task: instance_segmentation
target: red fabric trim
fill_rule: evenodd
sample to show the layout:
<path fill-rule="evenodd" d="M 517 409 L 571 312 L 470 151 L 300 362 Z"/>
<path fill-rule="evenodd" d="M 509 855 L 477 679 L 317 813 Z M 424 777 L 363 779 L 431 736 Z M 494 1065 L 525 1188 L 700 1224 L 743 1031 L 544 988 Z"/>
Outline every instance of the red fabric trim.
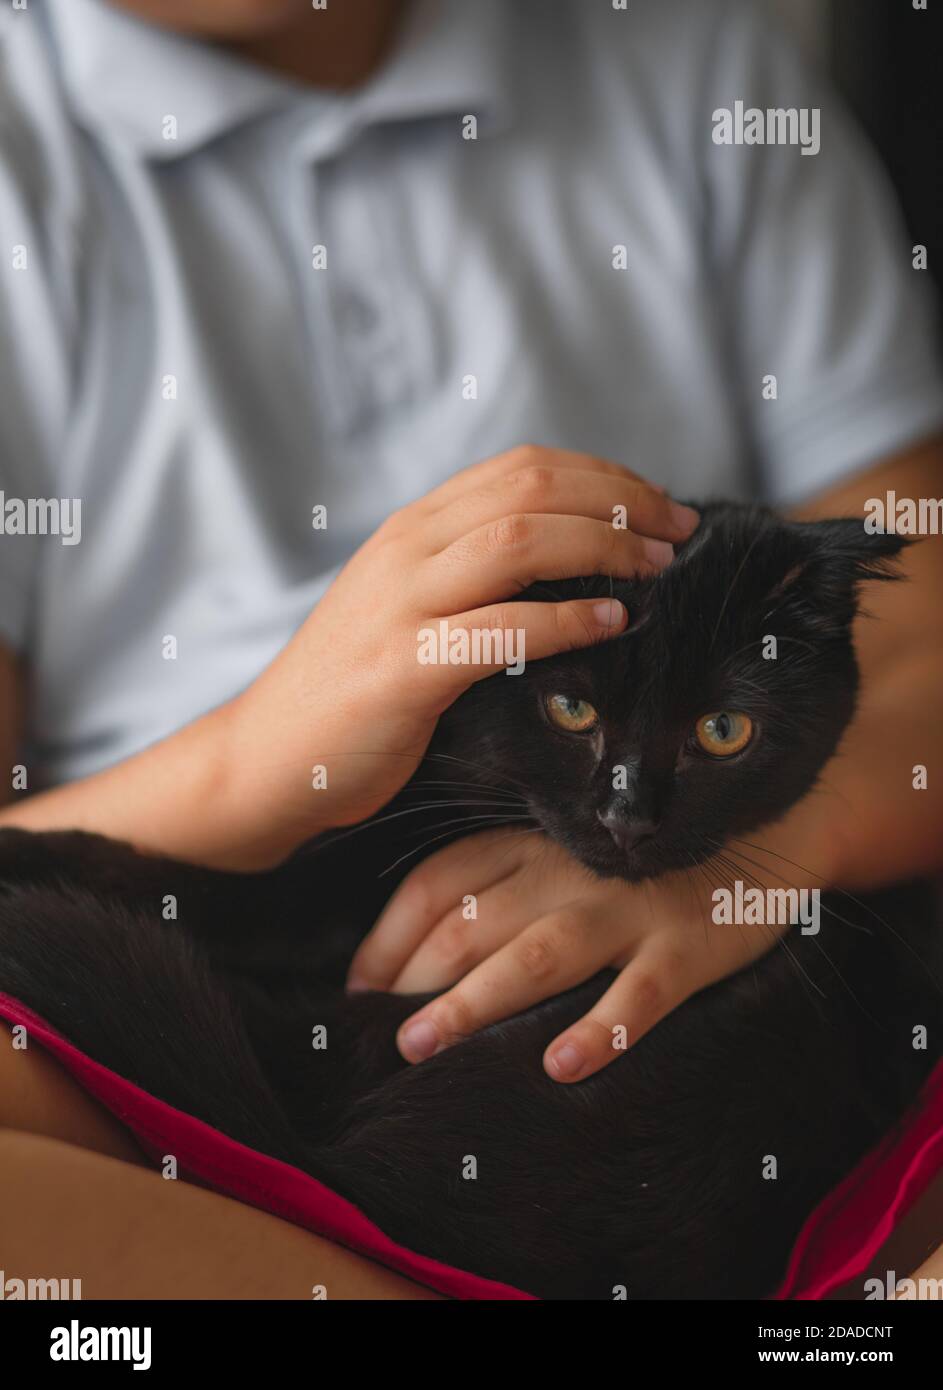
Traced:
<path fill-rule="evenodd" d="M 912 1111 L 814 1211 L 799 1234 L 785 1277 L 775 1298 L 817 1300 L 866 1270 L 884 1242 L 943 1167 L 943 1063 L 937 1065 Z"/>
<path fill-rule="evenodd" d="M 118 1117 L 154 1157 L 173 1152 L 181 1170 L 217 1189 L 346 1246 L 450 1297 L 478 1300 L 530 1300 L 534 1295 L 451 1267 L 406 1249 L 393 1241 L 351 1203 L 300 1170 L 251 1149 L 160 1100 L 86 1056 L 46 1022 L 12 997 L 0 992 L 0 1016 L 12 1024 L 25 1024 L 31 1037 L 57 1058 L 83 1087 Z M 816 1300 L 865 1270 L 878 1249 L 943 1166 L 943 1062 L 932 1075 L 911 1115 L 867 1157 L 813 1212 L 800 1233 L 776 1299 Z"/>

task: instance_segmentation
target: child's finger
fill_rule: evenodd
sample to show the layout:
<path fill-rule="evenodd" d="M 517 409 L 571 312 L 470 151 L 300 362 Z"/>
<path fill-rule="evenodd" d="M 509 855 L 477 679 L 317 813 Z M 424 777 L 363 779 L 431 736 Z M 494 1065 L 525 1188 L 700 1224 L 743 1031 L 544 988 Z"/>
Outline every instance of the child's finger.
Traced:
<path fill-rule="evenodd" d="M 483 460 L 462 470 L 430 492 L 414 506 L 431 516 L 463 495 L 530 468 L 544 466 L 605 475 L 625 480 L 645 481 L 630 469 L 612 461 L 581 452 L 539 446 L 523 445 Z"/>
<path fill-rule="evenodd" d="M 579 516 L 602 521 L 617 529 L 670 542 L 685 541 L 699 522 L 698 514 L 640 480 L 604 474 L 539 465 L 495 480 L 490 486 L 462 494 L 424 522 L 424 542 L 438 552 L 480 528 L 510 515 L 549 514 Z"/>
<path fill-rule="evenodd" d="M 458 841 L 433 855 L 411 873 L 393 894 L 373 928 L 355 952 L 349 968 L 347 986 L 349 990 L 389 990 L 431 931 L 461 905 L 464 890 L 480 895 L 515 872 L 519 865 L 518 844 L 503 831 L 490 831 Z"/>
<path fill-rule="evenodd" d="M 654 943 L 640 950 L 586 1016 L 552 1041 L 544 1055 L 544 1068 L 552 1079 L 567 1083 L 580 1081 L 611 1064 L 689 995 L 688 976 L 682 969 L 682 957 Z"/>
<path fill-rule="evenodd" d="M 624 605 L 618 600 L 603 598 L 552 603 L 521 602 L 498 605 L 440 620 L 431 619 L 417 630 L 417 658 L 438 698 L 448 703 L 473 683 L 505 669 L 522 671 L 526 662 L 588 646 L 614 636 L 625 628 L 628 618 Z"/>
<path fill-rule="evenodd" d="M 587 903 L 576 901 L 538 920 L 469 973 L 460 982 L 405 1021 L 397 1034 L 397 1047 L 408 1061 L 419 1062 L 490 1024 L 506 1018 L 584 981 L 606 965 L 616 952 L 616 938 L 624 937 L 624 923 L 601 920 Z"/>
<path fill-rule="evenodd" d="M 540 916 L 544 908 L 535 898 L 534 885 L 524 890 L 516 861 L 509 872 L 487 887 L 483 885 L 471 895 L 471 890 L 480 876 L 468 877 L 469 862 L 464 865 L 465 883 L 457 882 L 455 903 L 422 939 L 393 982 L 391 992 L 403 994 L 441 991 L 453 985 L 482 962 L 494 954 Z M 509 851 L 521 840 L 519 830 L 515 841 L 514 832 L 509 833 L 502 854 L 505 864 L 512 864 Z M 474 909 L 474 916 L 469 913 L 470 899 Z"/>
<path fill-rule="evenodd" d="M 423 593 L 432 594 L 443 613 L 494 602 L 539 580 L 549 581 L 591 575 L 622 577 L 657 574 L 673 560 L 673 548 L 667 543 L 616 529 L 606 522 L 583 517 L 523 513 L 504 516 L 467 534 L 418 566 L 416 577 Z"/>

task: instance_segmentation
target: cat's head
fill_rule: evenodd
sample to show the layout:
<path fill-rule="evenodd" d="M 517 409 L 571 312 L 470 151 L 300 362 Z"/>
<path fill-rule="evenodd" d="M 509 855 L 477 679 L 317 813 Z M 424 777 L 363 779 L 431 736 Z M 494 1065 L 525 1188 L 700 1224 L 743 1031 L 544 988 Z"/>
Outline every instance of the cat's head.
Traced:
<path fill-rule="evenodd" d="M 812 787 L 854 712 L 858 678 L 851 633 L 862 581 L 894 576 L 893 559 L 907 542 L 892 534 L 868 534 L 859 520 L 790 523 L 761 507 L 711 503 L 701 507 L 702 523 L 663 574 L 645 581 L 582 580 L 536 587 L 523 596 L 537 600 L 615 594 L 628 608 L 627 632 L 603 644 L 527 665 L 520 676 L 499 675 L 475 686 L 443 717 L 435 750 L 475 765 L 477 780 L 522 796 L 529 815 L 551 836 L 596 873 L 638 880 L 703 861 L 731 835 L 742 835 L 777 819 Z"/>

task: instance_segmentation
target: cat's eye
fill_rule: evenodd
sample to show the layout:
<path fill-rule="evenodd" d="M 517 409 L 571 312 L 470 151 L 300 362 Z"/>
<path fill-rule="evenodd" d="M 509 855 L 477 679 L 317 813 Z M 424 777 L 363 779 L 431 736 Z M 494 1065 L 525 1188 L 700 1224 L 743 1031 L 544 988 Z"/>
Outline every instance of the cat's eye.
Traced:
<path fill-rule="evenodd" d="M 697 721 L 694 732 L 699 746 L 705 752 L 716 758 L 730 757 L 743 750 L 750 741 L 753 733 L 753 722 L 746 714 L 732 711 L 719 711 L 704 716 Z"/>
<path fill-rule="evenodd" d="M 585 733 L 595 728 L 600 720 L 596 710 L 589 702 L 563 694 L 555 694 L 545 698 L 545 708 L 549 719 L 557 727 L 565 731 L 575 733 Z"/>

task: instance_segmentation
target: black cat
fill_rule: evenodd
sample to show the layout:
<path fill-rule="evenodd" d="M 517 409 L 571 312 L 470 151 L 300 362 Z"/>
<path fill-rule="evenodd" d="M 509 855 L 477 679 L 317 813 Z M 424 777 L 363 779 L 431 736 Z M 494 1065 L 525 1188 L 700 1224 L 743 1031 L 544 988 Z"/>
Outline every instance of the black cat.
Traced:
<path fill-rule="evenodd" d="M 231 875 L 143 856 L 99 836 L 0 834 L 0 988 L 22 999 L 91 1055 L 148 1090 L 250 1145 L 302 1167 L 356 1203 L 390 1236 L 415 1250 L 549 1298 L 611 1298 L 619 1285 L 633 1298 L 760 1297 L 775 1288 L 798 1229 L 815 1204 L 904 1113 L 939 1054 L 941 935 L 930 891 L 917 884 L 860 901 L 827 895 L 818 936 L 794 928 L 765 960 L 689 1000 L 602 1073 L 571 1087 L 549 1081 L 540 1064 L 544 1046 L 592 1005 L 613 977 L 609 972 L 411 1068 L 396 1053 L 393 1032 L 423 999 L 343 993 L 344 971 L 355 947 L 416 855 L 489 822 L 461 822 L 454 802 L 489 802 L 496 822 L 542 828 L 595 873 L 635 880 L 718 861 L 749 883 L 757 854 L 748 837 L 811 790 L 854 711 L 858 678 L 850 631 L 862 582 L 892 577 L 900 538 L 866 534 L 860 522 L 788 523 L 759 507 L 705 505 L 699 529 L 661 576 L 645 581 L 584 580 L 530 591 L 534 599 L 613 592 L 627 603 L 631 627 L 618 639 L 477 684 L 444 715 L 420 772 L 368 827 L 314 841 L 277 872 Z M 787 864 L 786 879 L 813 888 L 815 877 Z M 914 1049 L 916 1026 L 929 1027 L 930 1050 Z M 161 913 L 168 894 L 177 900 L 176 922 Z M 316 1026 L 326 1026 L 327 1048 L 311 1046 Z M 462 1177 L 467 1155 L 476 1158 L 477 1178 Z"/>

